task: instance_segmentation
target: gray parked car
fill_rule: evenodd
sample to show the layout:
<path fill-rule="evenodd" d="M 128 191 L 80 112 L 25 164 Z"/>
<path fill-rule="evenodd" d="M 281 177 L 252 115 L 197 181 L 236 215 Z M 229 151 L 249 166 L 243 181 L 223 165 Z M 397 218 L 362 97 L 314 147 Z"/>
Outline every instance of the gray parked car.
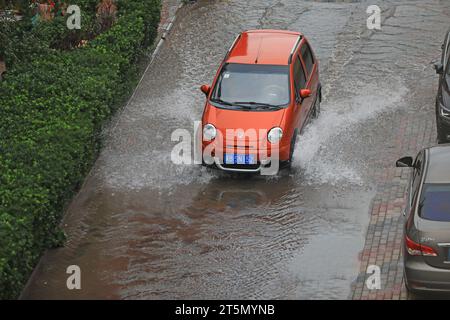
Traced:
<path fill-rule="evenodd" d="M 412 171 L 409 185 L 408 200 L 404 213 L 406 218 L 403 249 L 405 282 L 408 290 L 414 293 L 420 293 L 432 291 L 450 293 L 450 143 L 422 150 L 415 159 L 411 157 L 406 157 L 397 161 L 397 167 L 412 167 Z"/>

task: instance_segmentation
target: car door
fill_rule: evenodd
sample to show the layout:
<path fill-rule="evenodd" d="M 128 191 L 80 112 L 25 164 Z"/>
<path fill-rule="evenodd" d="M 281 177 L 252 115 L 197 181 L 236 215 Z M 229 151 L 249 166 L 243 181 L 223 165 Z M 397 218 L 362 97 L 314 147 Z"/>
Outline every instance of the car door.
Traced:
<path fill-rule="evenodd" d="M 449 30 L 446 42 L 445 49 L 443 53 L 443 57 L 444 61 L 443 64 L 443 68 L 444 72 L 442 76 L 442 83 L 443 87 L 446 84 L 448 88 L 443 88 L 444 90 L 447 89 L 448 93 L 450 93 L 450 89 L 448 85 L 448 81 L 450 72 L 450 30 Z"/>
<path fill-rule="evenodd" d="M 318 67 L 316 60 L 312 52 L 311 48 L 305 38 L 300 48 L 300 56 L 303 63 L 304 68 L 306 72 L 306 88 L 311 90 L 311 96 L 307 98 L 302 102 L 304 107 L 305 117 L 311 116 L 312 112 L 312 108 L 315 102 L 318 91 L 319 80 L 317 71 Z"/>
<path fill-rule="evenodd" d="M 442 131 L 441 130 L 441 105 L 443 105 L 446 109 L 450 108 L 450 76 L 447 74 L 450 74 L 450 30 L 449 30 L 442 46 L 442 51 L 441 64 L 444 71 L 440 73 L 439 78 L 438 88 L 436 100 L 436 117 L 438 125 L 438 132 Z"/>
<path fill-rule="evenodd" d="M 300 57 L 297 53 L 294 58 L 293 73 L 294 80 L 295 98 L 296 98 L 295 105 L 294 115 L 295 127 L 301 130 L 306 119 L 307 112 L 306 107 L 307 109 L 307 103 L 304 103 L 306 99 L 302 99 L 300 96 L 300 90 L 307 88 L 307 78 L 303 63 L 300 58 Z"/>
<path fill-rule="evenodd" d="M 444 84 L 444 80 L 446 76 L 446 72 L 450 62 L 450 30 L 449 30 L 442 46 L 442 53 L 441 62 L 443 69 L 444 72 L 439 76 L 439 80 L 440 86 L 439 90 L 440 94 L 443 88 Z"/>

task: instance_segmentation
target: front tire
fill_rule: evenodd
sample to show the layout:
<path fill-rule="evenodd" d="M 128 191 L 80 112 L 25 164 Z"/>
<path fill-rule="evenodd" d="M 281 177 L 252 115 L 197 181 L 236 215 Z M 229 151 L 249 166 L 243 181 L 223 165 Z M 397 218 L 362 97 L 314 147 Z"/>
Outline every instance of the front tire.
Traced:
<path fill-rule="evenodd" d="M 321 106 L 320 108 L 322 98 L 321 93 L 321 89 L 319 89 L 318 96 L 317 94 L 316 100 L 314 104 L 312 117 L 313 119 L 317 119 L 319 117 L 321 110 Z"/>
<path fill-rule="evenodd" d="M 295 131 L 293 136 L 291 140 L 290 150 L 288 162 L 287 160 L 287 167 L 290 168 L 292 167 L 293 160 L 295 148 L 297 137 L 297 131 Z"/>
<path fill-rule="evenodd" d="M 447 137 L 449 133 L 445 131 L 442 127 L 440 123 L 440 120 L 437 116 L 437 136 L 438 144 L 442 144 L 450 142 L 449 141 L 447 138 Z"/>

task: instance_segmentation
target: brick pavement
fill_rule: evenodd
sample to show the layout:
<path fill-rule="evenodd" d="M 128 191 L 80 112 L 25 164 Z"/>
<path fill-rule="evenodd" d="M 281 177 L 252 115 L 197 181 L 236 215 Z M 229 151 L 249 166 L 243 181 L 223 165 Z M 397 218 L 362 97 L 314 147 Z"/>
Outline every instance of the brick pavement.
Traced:
<path fill-rule="evenodd" d="M 352 287 L 352 299 L 362 300 L 373 299 L 380 299 L 397 300 L 411 298 L 408 294 L 404 285 L 403 272 L 402 244 L 404 220 L 402 213 L 406 197 L 407 185 L 409 177 L 409 169 L 401 169 L 395 168 L 395 157 L 399 158 L 408 155 L 415 156 L 422 147 L 435 145 L 436 133 L 433 109 L 433 103 L 430 103 L 430 107 L 427 113 L 420 115 L 412 113 L 405 116 L 397 128 L 393 128 L 392 136 L 396 137 L 393 158 L 386 160 L 384 169 L 378 173 L 377 184 L 377 194 L 373 200 L 370 211 L 370 222 L 368 227 L 364 249 L 360 254 L 360 272 Z M 365 283 L 369 276 L 366 272 L 369 265 L 378 265 L 381 269 L 381 290 L 369 290 Z"/>

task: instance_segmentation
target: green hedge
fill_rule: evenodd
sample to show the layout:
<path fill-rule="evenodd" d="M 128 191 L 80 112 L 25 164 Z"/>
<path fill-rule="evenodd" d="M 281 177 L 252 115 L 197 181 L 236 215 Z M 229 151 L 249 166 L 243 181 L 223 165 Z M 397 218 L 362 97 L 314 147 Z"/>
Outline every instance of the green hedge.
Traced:
<path fill-rule="evenodd" d="M 58 227 L 64 207 L 84 178 L 95 159 L 99 145 L 99 133 L 103 124 L 130 93 L 130 81 L 137 78 L 136 62 L 145 47 L 152 43 L 156 35 L 160 12 L 160 0 L 118 0 L 119 18 L 111 29 L 99 35 L 85 47 L 71 50 L 59 50 L 51 48 L 73 31 L 60 29 L 61 18 L 48 23 L 42 23 L 31 29 L 27 25 L 8 31 L 12 32 L 2 38 L 9 38 L 0 49 L 10 67 L 4 80 L 0 83 L 0 299 L 17 298 L 43 251 L 61 243 L 62 233 Z M 86 8 L 94 8 L 97 1 L 86 0 L 78 2 Z M 89 29 L 93 20 L 86 16 Z"/>

